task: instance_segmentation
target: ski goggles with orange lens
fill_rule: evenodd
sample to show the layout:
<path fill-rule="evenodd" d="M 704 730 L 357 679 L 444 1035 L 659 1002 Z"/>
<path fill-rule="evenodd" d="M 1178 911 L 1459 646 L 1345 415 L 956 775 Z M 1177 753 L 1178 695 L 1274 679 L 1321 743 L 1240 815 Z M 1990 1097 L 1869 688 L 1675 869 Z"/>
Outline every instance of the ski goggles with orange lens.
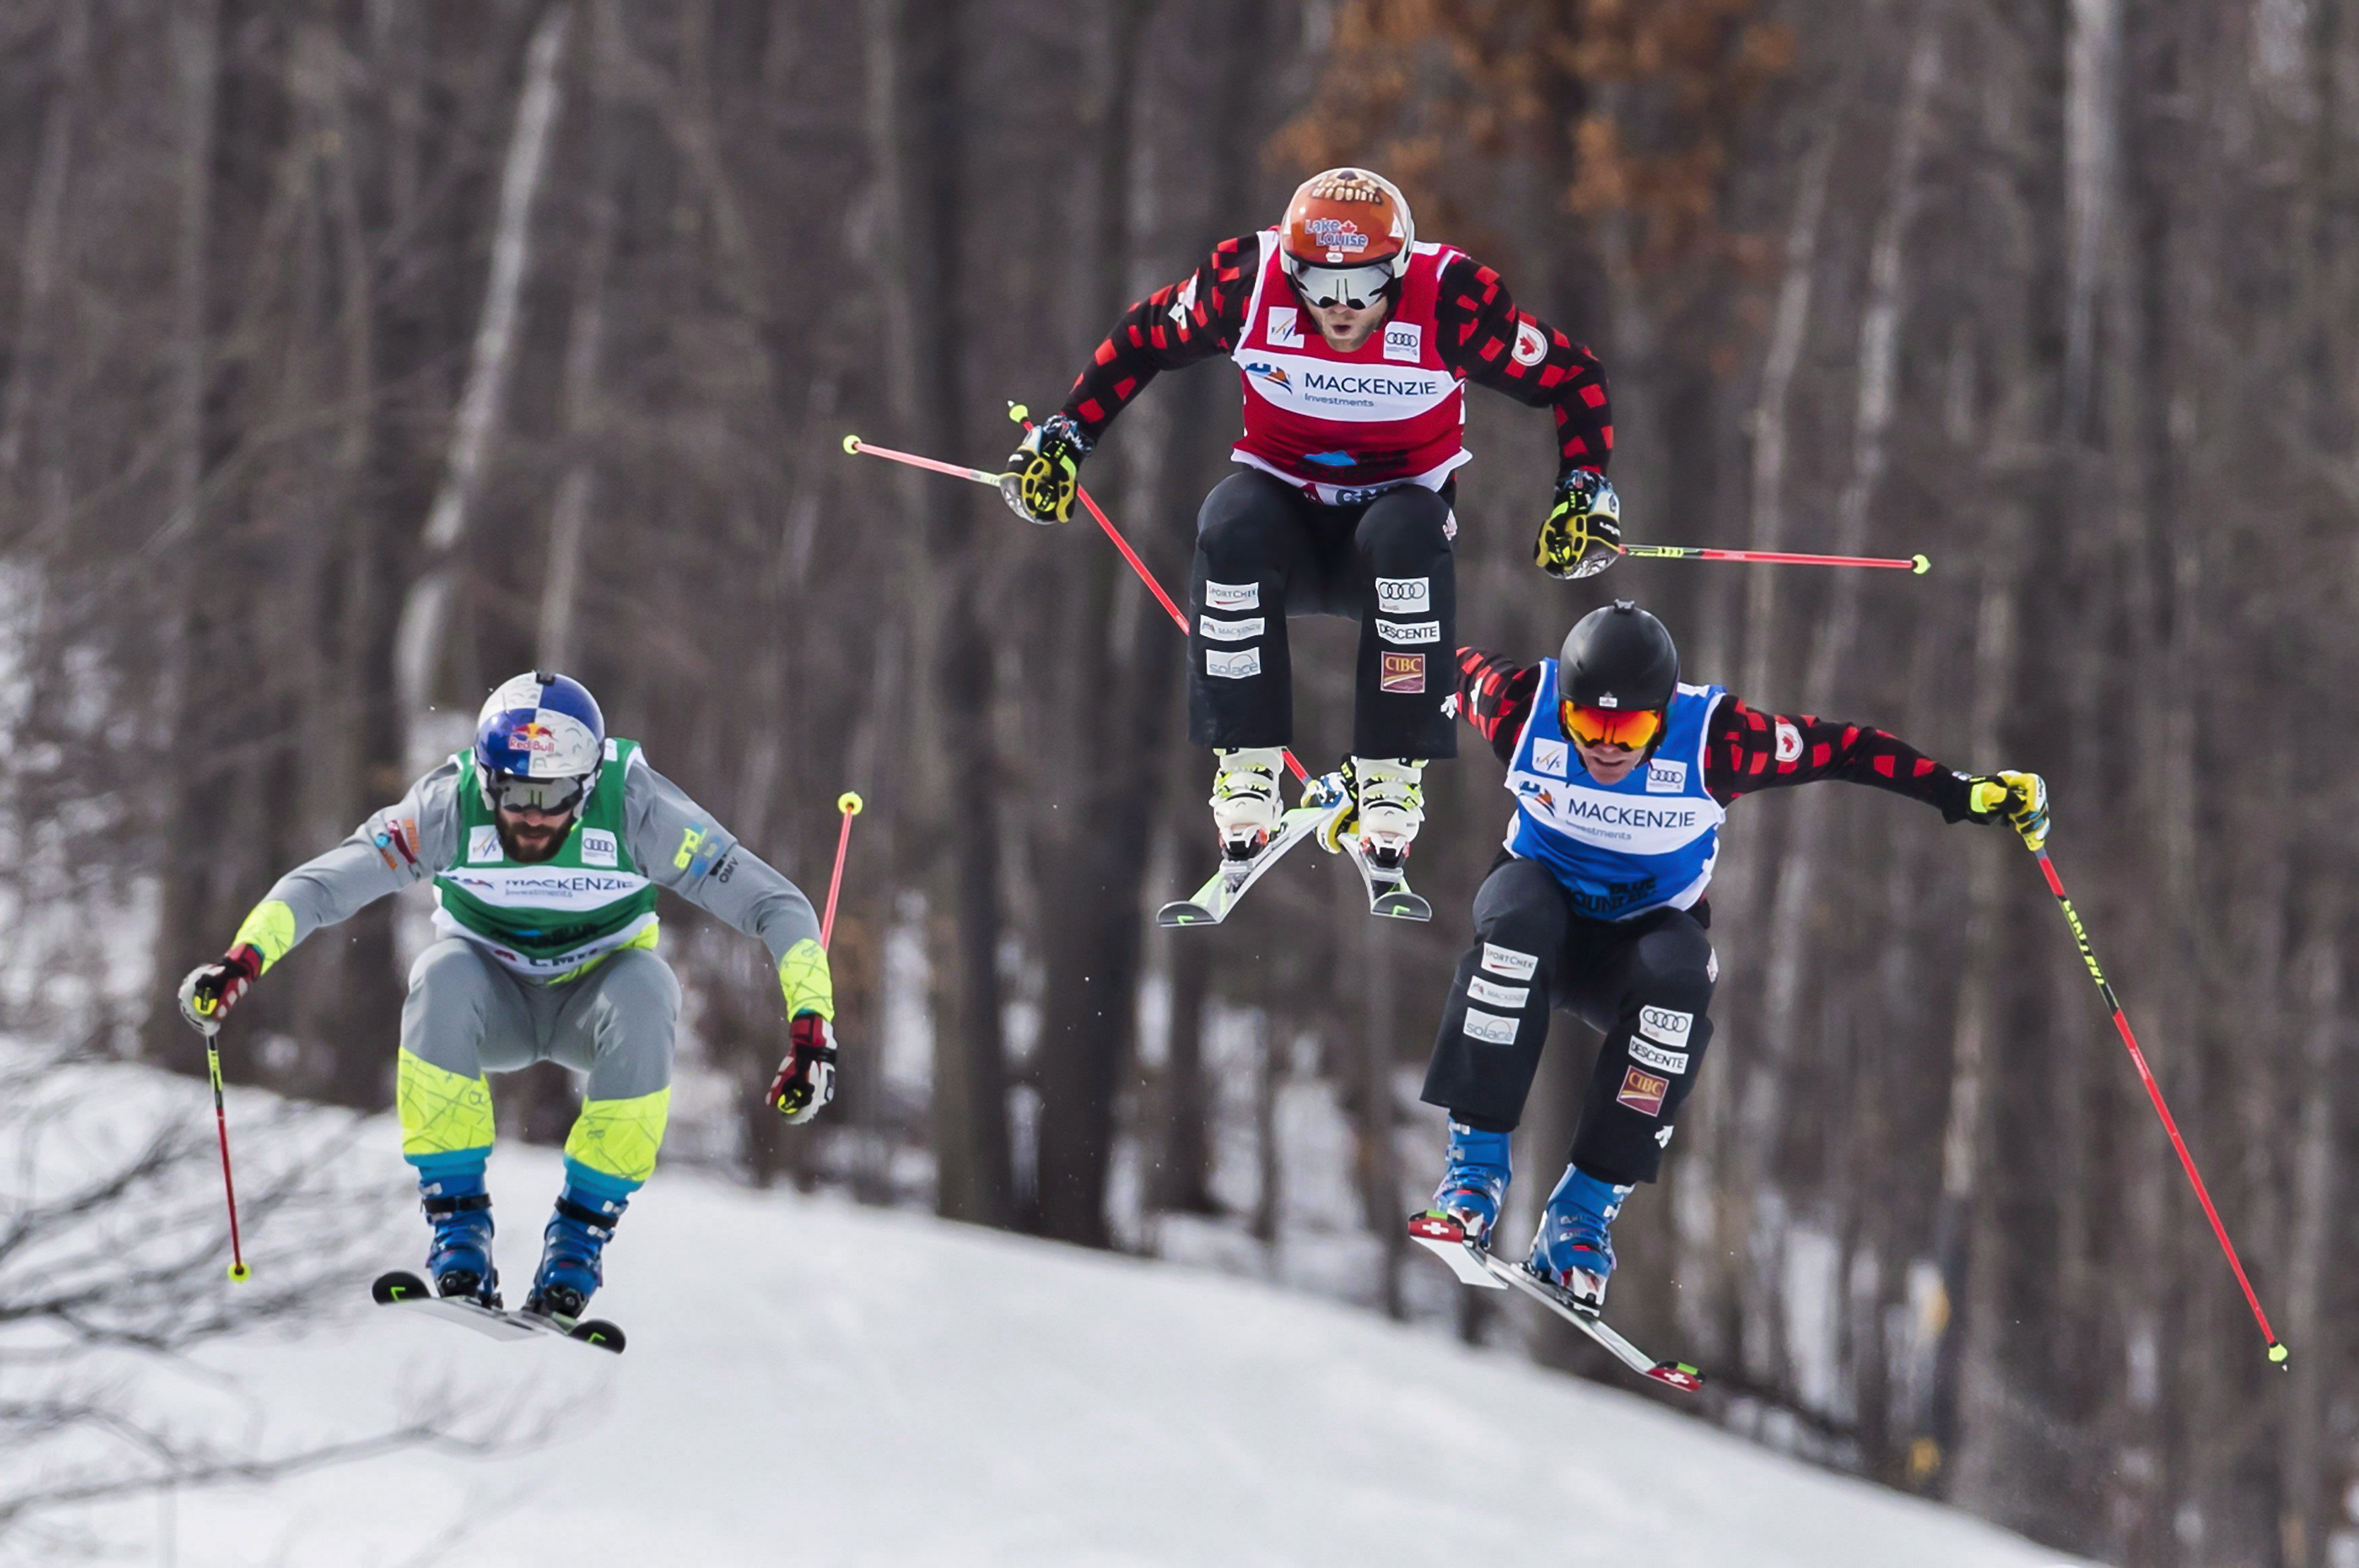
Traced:
<path fill-rule="evenodd" d="M 1569 699 L 1560 700 L 1560 725 L 1568 738 L 1587 746 L 1616 745 L 1640 751 L 1658 739 L 1664 725 L 1664 713 L 1658 709 L 1616 709 L 1577 704 Z"/>

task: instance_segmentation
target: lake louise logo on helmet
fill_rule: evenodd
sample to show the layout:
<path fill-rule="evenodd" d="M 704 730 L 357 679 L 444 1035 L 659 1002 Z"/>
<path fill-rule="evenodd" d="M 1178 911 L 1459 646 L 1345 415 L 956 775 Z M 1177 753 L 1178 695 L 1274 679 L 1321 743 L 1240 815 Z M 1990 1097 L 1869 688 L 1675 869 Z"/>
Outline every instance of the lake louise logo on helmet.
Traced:
<path fill-rule="evenodd" d="M 1357 254 L 1367 249 L 1368 236 L 1349 221 L 1329 217 L 1310 219 L 1306 226 L 1314 244 L 1327 254 L 1331 261 L 1343 259 L 1343 253 Z"/>

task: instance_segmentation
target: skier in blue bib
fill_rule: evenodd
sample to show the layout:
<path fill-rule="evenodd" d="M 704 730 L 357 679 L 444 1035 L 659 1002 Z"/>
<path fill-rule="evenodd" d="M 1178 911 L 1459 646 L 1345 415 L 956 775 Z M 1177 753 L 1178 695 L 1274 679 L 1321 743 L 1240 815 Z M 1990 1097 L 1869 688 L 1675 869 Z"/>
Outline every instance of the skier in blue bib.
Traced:
<path fill-rule="evenodd" d="M 1462 1238 L 1487 1244 L 1510 1178 L 1509 1137 L 1523 1110 L 1554 1010 L 1571 1011 L 1604 1034 L 1564 1173 L 1549 1198 L 1526 1266 L 1582 1310 L 1601 1310 L 1614 1261 L 1609 1226 L 1635 1184 L 1653 1181 L 1713 1032 L 1707 1011 L 1718 971 L 1704 901 L 1728 805 L 1753 791 L 1835 778 L 1890 790 L 1940 808 L 1947 821 L 2006 819 L 2036 849 L 2049 829 L 2045 784 L 2033 773 L 1955 773 L 1873 727 L 1756 711 L 1721 687 L 1681 684 L 1674 639 L 1658 618 L 1625 600 L 1582 617 L 1556 658 L 1525 668 L 1480 649 L 1459 649 L 1461 710 L 1506 763 L 1516 809 L 1501 854 L 1473 902 L 1474 940 L 1457 968 L 1421 1098 L 1450 1111 L 1449 1163 L 1426 1217 L 1453 1223 Z"/>
<path fill-rule="evenodd" d="M 595 698 L 565 675 L 530 672 L 501 685 L 483 706 L 473 749 L 451 757 L 335 848 L 284 875 L 247 916 L 224 957 L 190 971 L 178 991 L 183 1016 L 209 1035 L 259 977 L 307 936 L 410 884 L 432 882 L 437 937 L 412 966 L 396 1061 L 396 1111 L 432 1234 L 427 1271 L 438 1293 L 499 1305 L 486 1169 L 495 1123 L 486 1075 L 552 1059 L 584 1076 L 584 1100 L 566 1145 L 565 1174 L 524 1310 L 573 1321 L 603 1281 L 603 1251 L 632 1195 L 651 1176 L 668 1121 L 680 987 L 658 951 L 657 889 L 665 887 L 768 946 L 789 1018 L 788 1052 L 768 1097 L 790 1122 L 806 1122 L 832 1098 L 835 1060 L 831 974 L 810 900 L 650 765 L 636 742 L 608 736 Z"/>

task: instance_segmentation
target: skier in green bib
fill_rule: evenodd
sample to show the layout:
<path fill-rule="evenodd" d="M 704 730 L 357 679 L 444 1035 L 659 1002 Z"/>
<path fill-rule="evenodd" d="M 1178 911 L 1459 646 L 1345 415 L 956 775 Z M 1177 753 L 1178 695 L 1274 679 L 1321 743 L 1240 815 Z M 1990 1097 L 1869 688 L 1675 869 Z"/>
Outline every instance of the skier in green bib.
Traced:
<path fill-rule="evenodd" d="M 432 1238 L 427 1271 L 438 1292 L 500 1305 L 485 1172 L 495 1124 L 485 1076 L 550 1058 L 586 1076 L 583 1104 L 566 1144 L 565 1176 L 525 1309 L 571 1321 L 602 1281 L 602 1252 L 630 1197 L 651 1175 L 667 1123 L 680 988 L 658 951 L 657 889 L 664 886 L 768 946 L 785 995 L 790 1042 L 769 1098 L 790 1122 L 807 1122 L 832 1098 L 835 1059 L 831 974 L 810 900 L 650 765 L 636 741 L 607 737 L 598 703 L 575 679 L 535 672 L 504 683 L 484 705 L 472 751 L 453 755 L 334 849 L 284 875 L 245 920 L 225 957 L 191 971 L 177 993 L 184 1016 L 210 1035 L 257 978 L 308 935 L 408 885 L 432 881 L 437 936 L 411 968 L 397 1061 L 397 1103 L 405 1158 L 416 1168 Z"/>

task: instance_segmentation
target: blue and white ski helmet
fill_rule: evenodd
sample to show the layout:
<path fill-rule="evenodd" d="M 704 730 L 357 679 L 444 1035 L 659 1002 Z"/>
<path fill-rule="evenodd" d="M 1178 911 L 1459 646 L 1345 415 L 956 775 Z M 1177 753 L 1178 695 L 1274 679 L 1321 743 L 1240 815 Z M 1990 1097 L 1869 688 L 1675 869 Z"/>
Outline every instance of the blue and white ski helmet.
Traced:
<path fill-rule="evenodd" d="M 546 671 L 518 675 L 495 689 L 479 713 L 473 752 L 486 806 L 497 806 L 494 781 L 501 777 L 523 779 L 582 779 L 582 801 L 594 786 L 605 755 L 606 738 L 602 711 L 586 687 L 568 676 Z"/>

